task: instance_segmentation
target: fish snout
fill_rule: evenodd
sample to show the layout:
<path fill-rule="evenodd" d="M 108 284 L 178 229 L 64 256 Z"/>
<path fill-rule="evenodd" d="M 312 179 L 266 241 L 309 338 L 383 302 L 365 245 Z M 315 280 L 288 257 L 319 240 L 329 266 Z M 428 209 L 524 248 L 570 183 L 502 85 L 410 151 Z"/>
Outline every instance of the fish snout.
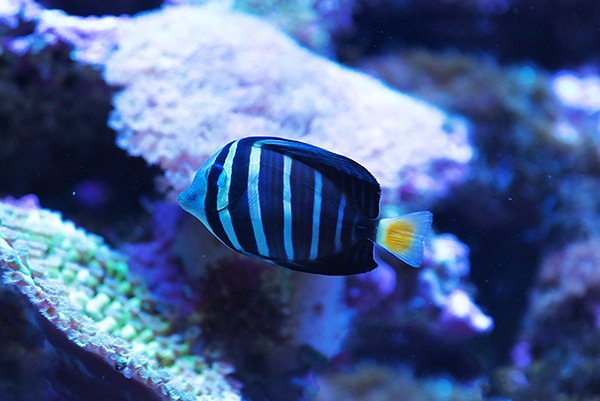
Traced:
<path fill-rule="evenodd" d="M 182 208 L 187 211 L 191 213 L 195 210 L 202 209 L 202 208 L 198 201 L 198 196 L 196 192 L 189 188 L 181 192 L 177 197 L 177 201 Z"/>

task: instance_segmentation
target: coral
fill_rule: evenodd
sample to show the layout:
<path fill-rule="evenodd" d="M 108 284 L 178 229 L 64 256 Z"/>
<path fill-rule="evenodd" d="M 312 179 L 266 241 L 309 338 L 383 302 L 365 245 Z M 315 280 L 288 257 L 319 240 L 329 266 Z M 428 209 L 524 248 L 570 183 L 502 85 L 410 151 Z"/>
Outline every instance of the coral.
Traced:
<path fill-rule="evenodd" d="M 589 113 L 597 113 L 600 109 L 600 76 L 592 73 L 582 74 L 571 71 L 563 70 L 555 74 L 552 79 L 552 87 L 561 102 L 568 107 L 585 111 Z"/>
<path fill-rule="evenodd" d="M 279 368 L 294 367 L 294 361 L 284 362 L 279 355 L 273 355 L 273 348 L 277 352 L 295 352 L 296 348 L 308 346 L 326 357 L 332 357 L 339 353 L 353 313 L 344 302 L 344 277 L 328 277 L 302 274 L 273 267 L 250 258 L 230 257 L 206 267 L 199 287 L 202 303 L 199 307 L 205 339 L 211 342 L 218 342 L 225 347 L 240 347 L 246 352 L 252 354 L 259 350 L 264 357 L 277 359 Z M 236 316 L 235 320 L 223 319 L 223 316 Z"/>
<path fill-rule="evenodd" d="M 350 277 L 346 295 L 348 304 L 360 311 L 359 316 L 371 320 L 375 317 L 380 320 L 405 325 L 421 325 L 433 334 L 448 339 L 463 339 L 491 331 L 493 327 L 493 320 L 479 308 L 473 298 L 473 290 L 467 281 L 470 268 L 468 259 L 469 253 L 467 247 L 450 234 L 432 236 L 427 247 L 422 268 L 418 270 L 410 270 L 403 267 L 395 270 L 389 264 L 394 265 L 395 260 L 386 258 L 380 261 L 380 267 L 375 271 L 356 277 Z"/>
<path fill-rule="evenodd" d="M 144 282 L 162 308 L 168 311 L 165 315 L 182 318 L 192 313 L 199 300 L 199 295 L 193 288 L 184 270 L 183 263 L 172 250 L 177 239 L 177 231 L 180 225 L 181 214 L 178 206 L 165 202 L 159 202 L 152 206 L 152 221 L 145 239 L 132 243 L 125 244 L 122 248 L 123 253 L 127 255 L 130 269 L 133 273 L 144 277 Z"/>
<path fill-rule="evenodd" d="M 556 122 L 561 108 L 549 86 L 549 74 L 527 65 L 503 67 L 490 58 L 476 57 L 454 52 L 436 53 L 423 50 L 412 50 L 389 55 L 371 58 L 360 63 L 360 68 L 383 79 L 394 87 L 423 98 L 441 107 L 466 116 L 472 124 L 472 139 L 478 150 L 478 157 L 474 159 L 468 183 L 464 190 L 452 194 L 462 202 L 468 202 L 475 207 L 465 209 L 464 216 L 472 223 L 491 227 L 515 221 L 526 224 L 537 217 L 538 213 L 531 210 L 531 204 L 542 205 L 544 198 L 552 197 L 552 191 L 548 189 L 548 177 L 555 177 L 571 166 L 569 152 L 578 151 L 581 160 L 590 160 L 590 152 L 583 147 L 574 149 L 557 139 L 559 128 Z M 504 201 L 511 194 L 521 194 L 510 203 Z M 476 198 L 470 195 L 477 192 Z"/>
<path fill-rule="evenodd" d="M 332 36 L 349 30 L 352 23 L 352 14 L 355 0 L 316 0 L 296 0 L 292 1 L 284 0 L 257 1 L 253 0 L 235 0 L 233 5 L 234 9 L 258 15 L 272 22 L 288 32 L 300 42 L 316 50 L 327 53 L 333 53 Z"/>
<path fill-rule="evenodd" d="M 531 65 L 501 65 L 489 57 L 476 57 L 454 52 L 430 52 L 422 50 L 414 50 L 370 59 L 360 64 L 362 68 L 401 90 L 424 98 L 443 108 L 465 115 L 472 124 L 472 137 L 479 154 L 472 165 L 471 174 L 463 190 L 454 192 L 454 201 L 460 207 L 467 202 L 474 207 L 463 208 L 463 218 L 481 228 L 497 227 L 503 225 L 533 227 L 529 234 L 533 241 L 548 238 L 564 243 L 575 236 L 597 235 L 597 225 L 588 223 L 597 219 L 597 203 L 592 196 L 596 178 L 600 172 L 599 154 L 600 140 L 597 111 L 594 111 L 594 93 L 598 90 L 595 75 L 587 69 L 582 72 L 564 71 L 554 74 Z"/>
<path fill-rule="evenodd" d="M 469 178 L 437 205 L 436 227 L 453 232 L 468 243 L 472 250 L 473 271 L 472 278 L 479 291 L 480 301 L 494 317 L 498 329 L 492 334 L 499 357 L 504 359 L 518 330 L 519 317 L 526 311 L 522 298 L 509 295 L 526 292 L 532 283 L 538 255 L 548 246 L 561 247 L 575 239 L 597 234 L 598 202 L 594 194 L 598 187 L 598 147 L 599 141 L 597 117 L 581 110 L 573 110 L 556 95 L 553 74 L 530 64 L 502 65 L 490 57 L 468 55 L 455 52 L 434 52 L 422 50 L 410 50 L 365 61 L 362 66 L 399 89 L 424 98 L 443 108 L 464 114 L 472 124 L 472 139 L 478 151 L 471 166 Z"/>
<path fill-rule="evenodd" d="M 112 90 L 103 80 L 99 71 L 70 59 L 70 49 L 60 41 L 42 46 L 38 40 L 31 40 L 32 49 L 23 51 L 14 48 L 21 35 L 29 33 L 32 25 L 24 23 L 0 39 L 0 125 L 2 129 L 2 144 L 0 156 L 4 164 L 20 174 L 0 174 L 0 196 L 13 195 L 18 197 L 34 191 L 46 206 L 64 210 L 70 218 L 87 224 L 97 232 L 110 235 L 125 221 L 133 218 L 130 205 L 138 205 L 140 194 L 151 194 L 154 187 L 153 177 L 156 172 L 149 170 L 143 161 L 131 158 L 114 146 L 114 134 L 106 125 L 111 105 Z M 28 3 L 14 5 L 17 9 L 28 10 Z M 97 182 L 93 187 L 82 185 L 86 182 Z M 100 212 L 106 218 L 102 221 L 96 218 Z M 19 15 L 17 22 L 27 18 Z M 101 191 L 90 192 L 94 188 Z"/>
<path fill-rule="evenodd" d="M 382 255 L 381 265 L 377 270 L 364 275 L 348 278 L 347 301 L 357 312 L 353 320 L 352 328 L 339 359 L 343 361 L 351 360 L 354 364 L 364 361 L 372 361 L 392 366 L 399 363 L 408 365 L 419 374 L 438 374 L 462 380 L 473 380 L 484 373 L 480 360 L 481 356 L 465 347 L 465 340 L 491 332 L 495 323 L 475 302 L 475 291 L 467 279 L 470 271 L 468 248 L 451 234 L 431 235 L 425 254 L 423 266 L 419 269 L 409 269 Z M 386 273 L 374 275 L 382 267 Z"/>
<path fill-rule="evenodd" d="M 37 3 L 32 0 L 4 0 L 0 5 L 0 33 L 11 33 L 16 29 L 17 29 L 22 22 L 29 22 L 38 17 L 41 8 Z M 0 43 L 0 55 L 2 52 L 3 46 L 7 44 L 3 39 Z"/>
<path fill-rule="evenodd" d="M 70 223 L 62 221 L 60 215 L 31 205 L 19 206 L 17 201 L 0 203 L 0 266 L 3 284 L 11 286 L 26 296 L 40 316 L 39 327 L 44 337 L 51 342 L 60 356 L 62 367 L 67 375 L 84 376 L 84 385 L 64 379 L 57 381 L 63 385 L 54 388 L 64 400 L 92 399 L 105 397 L 107 388 L 119 388 L 119 395 L 111 399 L 216 400 L 240 400 L 239 396 L 225 376 L 232 370 L 226 365 L 218 362 L 210 363 L 189 351 L 197 343 L 199 332 L 193 326 L 193 316 L 189 316 L 191 324 L 180 331 L 175 331 L 168 318 L 160 315 L 160 308 L 138 276 L 131 273 L 123 255 L 111 250 L 99 237 L 89 234 Z"/>
<path fill-rule="evenodd" d="M 517 400 L 539 399 L 558 400 L 572 399 L 589 400 L 597 400 L 600 388 L 597 378 L 600 373 L 600 351 L 597 346 L 600 338 L 600 237 L 574 242 L 561 250 L 550 254 L 543 260 L 535 287 L 531 294 L 528 313 L 523 321 L 523 326 L 520 337 L 513 350 L 514 367 L 499 373 L 499 385 L 507 394 Z"/>
<path fill-rule="evenodd" d="M 292 285 L 288 272 L 282 269 L 274 269 L 254 259 L 235 257 L 228 257 L 206 267 L 198 288 L 202 299 L 200 307 L 203 330 L 203 338 L 210 344 L 217 342 L 222 348 L 237 347 L 245 352 L 254 353 L 260 351 L 264 354 L 269 349 L 287 340 L 291 334 L 288 322 Z M 235 319 L 224 319 L 223 316 L 235 316 Z M 256 346 L 260 349 L 248 349 Z"/>
<path fill-rule="evenodd" d="M 23 192 L 24 176 L 35 186 L 39 181 L 53 180 L 49 185 L 61 186 L 59 180 L 47 173 L 40 179 L 39 165 L 52 165 L 60 169 L 62 164 L 72 162 L 68 169 L 73 170 L 93 157 L 93 152 L 111 145 L 110 131 L 106 126 L 112 92 L 102 80 L 100 74 L 89 67 L 74 63 L 69 58 L 69 50 L 64 46 L 56 46 L 23 55 L 17 55 L 10 51 L 0 52 L 0 119 L 2 123 L 3 141 L 0 157 L 15 169 L 21 172 L 20 177 L 3 177 L 3 191 Z M 71 153 L 71 158 L 57 162 L 55 155 Z M 76 146 L 80 146 L 79 152 L 71 152 Z M 84 142 L 90 147 L 81 146 Z"/>
<path fill-rule="evenodd" d="M 105 62 L 105 76 L 108 83 L 125 88 L 114 99 L 115 110 L 109 124 L 119 133 L 118 144 L 134 155 L 142 155 L 149 163 L 158 163 L 166 172 L 166 177 L 176 191 L 185 187 L 193 173 L 205 159 L 228 140 L 252 134 L 278 135 L 302 139 L 346 154 L 365 164 L 380 180 L 384 186 L 393 188 L 403 185 L 426 198 L 441 195 L 452 181 L 459 180 L 471 155 L 466 126 L 461 122 L 426 104 L 387 89 L 376 81 L 311 54 L 265 23 L 246 15 L 208 8 L 180 6 L 119 21 L 116 49 Z M 89 21 L 80 18 L 77 29 L 84 29 Z M 401 119 L 396 118 L 399 109 L 407 115 Z M 60 35 L 67 39 L 69 30 L 65 28 Z M 445 179 L 431 180 L 432 173 Z M 222 25 L 231 27 L 223 32 Z"/>
<path fill-rule="evenodd" d="M 468 184 L 459 196 L 469 196 L 468 202 L 477 202 L 477 207 L 468 208 L 465 213 L 472 223 L 492 227 L 501 224 L 517 224 L 532 225 L 543 219 L 538 226 L 542 229 L 537 234 L 543 236 L 558 225 L 552 214 L 569 215 L 560 211 L 563 201 L 553 211 L 558 185 L 575 175 L 596 175 L 600 167 L 597 156 L 599 147 L 597 118 L 589 113 L 575 113 L 569 105 L 576 99 L 588 103 L 594 89 L 589 87 L 590 94 L 583 93 L 571 84 L 570 101 L 565 98 L 565 71 L 553 77 L 548 72 L 530 65 L 501 66 L 491 58 L 477 57 L 453 52 L 439 53 L 415 50 L 370 59 L 361 63 L 361 68 L 383 79 L 394 87 L 424 98 L 443 108 L 465 115 L 472 124 L 473 141 L 478 147 L 479 157 L 475 159 Z M 462 203 L 468 200 L 459 198 Z"/>
<path fill-rule="evenodd" d="M 291 397 L 290 392 L 298 393 L 298 381 L 292 379 L 322 363 L 324 357 L 332 357 L 341 353 L 344 340 L 351 327 L 353 312 L 346 304 L 344 299 L 345 279 L 308 275 L 273 266 L 259 260 L 240 256 L 224 247 L 198 221 L 182 211 L 177 205 L 161 202 L 152 206 L 153 221 L 149 223 L 148 234 L 142 241 L 125 245 L 123 249 L 129 260 L 130 271 L 140 274 L 159 304 L 161 314 L 169 316 L 169 320 L 192 312 L 191 317 L 202 329 L 199 337 L 205 351 L 231 362 L 236 368 L 236 375 L 244 384 L 244 395 L 255 399 Z"/>
<path fill-rule="evenodd" d="M 117 143 L 133 155 L 142 155 L 150 164 L 157 164 L 164 169 L 167 180 L 175 191 L 183 189 L 196 169 L 213 153 L 229 140 L 250 135 L 274 135 L 300 139 L 350 156 L 369 168 L 385 187 L 400 190 L 387 193 L 394 203 L 399 195 L 405 200 L 426 204 L 445 194 L 453 184 L 462 181 L 472 154 L 465 122 L 414 98 L 390 90 L 376 80 L 317 56 L 302 48 L 281 32 L 255 17 L 209 5 L 205 6 L 173 6 L 135 17 L 71 17 L 58 10 L 41 10 L 34 20 L 34 32 L 11 40 L 25 49 L 57 43 L 66 43 L 73 47 L 72 58 L 103 69 L 106 83 L 123 88 L 114 98 L 114 108 L 108 124 L 118 132 Z"/>
<path fill-rule="evenodd" d="M 345 280 L 344 276 L 335 277 L 310 275 L 297 273 L 295 277 L 294 293 L 291 307 L 292 313 L 291 330 L 293 334 L 292 343 L 299 345 L 308 345 L 327 357 L 336 356 L 341 350 L 343 341 L 349 329 L 353 313 L 344 302 Z"/>
<path fill-rule="evenodd" d="M 471 285 L 467 284 L 466 280 L 470 272 L 469 255 L 468 247 L 451 234 L 443 234 L 432 238 L 427 257 L 427 270 L 421 274 L 419 288 L 421 289 L 417 303 L 423 305 L 430 304 L 426 307 L 439 308 L 440 314 L 434 322 L 432 329 L 445 338 L 466 338 L 476 334 L 490 332 L 493 328 L 493 321 L 491 317 L 485 314 L 475 302 L 472 296 L 473 290 Z"/>
<path fill-rule="evenodd" d="M 464 122 L 413 98 L 392 91 L 371 78 L 311 54 L 274 28 L 257 18 L 210 5 L 206 6 L 174 6 L 136 17 L 74 17 L 57 10 L 40 10 L 31 19 L 34 23 L 33 32 L 11 39 L 8 43 L 29 50 L 64 42 L 73 48 L 71 55 L 74 59 L 103 69 L 106 82 L 124 88 L 114 99 L 114 110 L 109 123 L 118 133 L 118 144 L 134 155 L 143 155 L 148 162 L 160 165 L 165 171 L 167 180 L 176 192 L 186 186 L 192 174 L 205 159 L 228 140 L 250 135 L 276 135 L 300 139 L 346 154 L 368 167 L 384 186 L 399 191 L 388 191 L 386 199 L 394 203 L 399 195 L 405 201 L 424 205 L 445 194 L 452 184 L 462 181 L 472 154 L 468 138 L 468 128 Z M 395 118 L 399 110 L 404 114 L 404 118 Z M 172 42 L 186 44 L 173 47 Z M 224 31 L 222 25 L 231 27 Z"/>
<path fill-rule="evenodd" d="M 352 13 L 355 8 L 356 0 L 262 0 L 230 0 L 226 1 L 218 0 L 167 0 L 167 3 L 177 5 L 198 5 L 207 4 L 225 9 L 234 10 L 256 15 L 274 24 L 291 35 L 302 44 L 316 51 L 330 55 L 334 53 L 334 38 L 350 30 L 352 23 Z"/>
<path fill-rule="evenodd" d="M 294 348 L 303 345 L 309 345 L 322 354 L 330 356 L 338 353 L 352 313 L 348 309 L 344 299 L 345 281 L 343 277 L 332 279 L 328 277 L 306 275 L 279 268 L 253 258 L 241 257 L 224 247 L 205 228 L 175 205 L 162 202 L 152 206 L 153 218 L 150 229 L 152 233 L 145 240 L 124 245 L 123 250 L 129 257 L 130 270 L 143 276 L 146 284 L 155 297 L 173 313 L 185 314 L 193 310 L 198 312 L 204 328 L 202 336 L 204 340 L 230 349 L 239 342 L 240 336 L 253 336 L 242 345 L 245 350 L 272 348 L 275 343 Z M 309 335 L 318 325 L 321 335 L 317 337 Z M 224 315 L 239 317 L 234 321 L 223 319 Z"/>
<path fill-rule="evenodd" d="M 359 364 L 350 371 L 328 373 L 317 378 L 318 394 L 315 398 L 316 401 L 398 401 L 480 401 L 484 400 L 484 381 L 476 380 L 471 383 L 461 383 L 447 377 L 415 377 L 413 372 L 408 368 L 401 366 L 395 368 L 370 364 Z"/>

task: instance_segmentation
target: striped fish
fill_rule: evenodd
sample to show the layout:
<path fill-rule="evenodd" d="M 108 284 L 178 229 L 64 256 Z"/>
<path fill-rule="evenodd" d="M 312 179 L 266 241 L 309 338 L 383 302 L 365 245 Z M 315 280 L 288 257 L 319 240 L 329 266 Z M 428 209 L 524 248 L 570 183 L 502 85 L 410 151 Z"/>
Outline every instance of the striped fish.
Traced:
<path fill-rule="evenodd" d="M 393 218 L 379 218 L 379 205 L 381 189 L 375 178 L 362 166 L 348 158 L 302 142 L 272 137 L 248 137 L 231 142 L 218 151 L 198 170 L 191 185 L 177 197 L 182 208 L 196 217 L 226 246 L 245 255 L 256 256 L 284 267 L 305 272 L 329 275 L 346 275 L 367 272 L 378 266 L 373 257 L 374 244 L 379 244 L 409 265 L 417 267 L 421 264 L 424 240 L 430 230 L 432 219 L 431 212 L 424 211 Z"/>

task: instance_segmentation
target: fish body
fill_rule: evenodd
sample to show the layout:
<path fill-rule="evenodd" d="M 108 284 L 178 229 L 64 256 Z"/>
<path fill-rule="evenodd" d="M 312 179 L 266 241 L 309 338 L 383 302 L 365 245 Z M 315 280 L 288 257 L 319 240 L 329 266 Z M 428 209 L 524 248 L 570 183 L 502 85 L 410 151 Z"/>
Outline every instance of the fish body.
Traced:
<path fill-rule="evenodd" d="M 373 257 L 374 244 L 378 243 L 412 266 L 421 265 L 423 242 L 430 229 L 432 216 L 430 212 L 419 212 L 393 219 L 379 219 L 379 206 L 381 189 L 375 178 L 364 167 L 348 158 L 302 142 L 272 137 L 248 137 L 228 143 L 214 155 L 198 170 L 191 185 L 177 197 L 182 208 L 194 215 L 222 242 L 231 249 L 247 255 L 259 257 L 284 267 L 305 272 L 330 275 L 344 275 L 362 273 L 374 269 L 377 265 Z"/>

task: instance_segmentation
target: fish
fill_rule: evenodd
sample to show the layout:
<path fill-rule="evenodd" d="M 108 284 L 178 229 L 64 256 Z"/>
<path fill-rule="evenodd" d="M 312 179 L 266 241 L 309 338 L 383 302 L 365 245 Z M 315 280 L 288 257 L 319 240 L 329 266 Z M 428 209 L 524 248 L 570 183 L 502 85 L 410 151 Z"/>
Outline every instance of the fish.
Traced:
<path fill-rule="evenodd" d="M 350 275 L 368 272 L 377 267 L 374 255 L 374 247 L 383 248 L 410 266 L 418 267 L 422 264 L 424 243 L 431 229 L 433 215 L 428 211 L 419 211 L 392 218 L 379 217 L 381 188 L 375 177 L 363 166 L 349 158 L 304 142 L 276 137 L 244 137 L 228 143 L 207 160 L 197 171 L 191 185 L 177 196 L 179 205 L 202 222 L 207 229 L 227 247 L 245 255 L 257 257 L 280 266 L 302 272 L 326 275 Z"/>

